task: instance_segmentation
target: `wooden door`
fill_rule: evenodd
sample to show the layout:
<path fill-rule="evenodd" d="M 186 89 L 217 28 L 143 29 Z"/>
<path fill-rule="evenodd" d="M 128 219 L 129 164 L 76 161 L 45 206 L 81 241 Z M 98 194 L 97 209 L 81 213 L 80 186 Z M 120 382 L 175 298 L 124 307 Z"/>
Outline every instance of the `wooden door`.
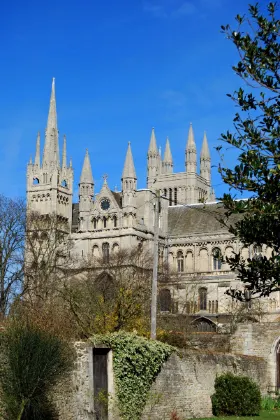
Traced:
<path fill-rule="evenodd" d="M 108 349 L 97 348 L 93 350 L 93 371 L 94 393 L 94 405 L 96 416 L 96 420 L 108 420 L 108 376 L 107 363 Z"/>

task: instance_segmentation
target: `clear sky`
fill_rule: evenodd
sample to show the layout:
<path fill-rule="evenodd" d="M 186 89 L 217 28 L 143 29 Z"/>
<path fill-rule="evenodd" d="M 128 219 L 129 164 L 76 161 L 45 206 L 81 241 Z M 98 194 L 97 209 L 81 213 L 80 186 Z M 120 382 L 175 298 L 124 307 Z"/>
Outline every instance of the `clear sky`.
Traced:
<path fill-rule="evenodd" d="M 119 186 L 128 141 L 131 141 L 139 188 L 146 186 L 146 157 L 151 128 L 155 127 L 157 143 L 164 148 L 166 136 L 169 136 L 174 162 L 174 171 L 184 171 L 184 153 L 189 124 L 193 124 L 197 148 L 200 153 L 204 129 L 207 133 L 213 165 L 217 165 L 219 158 L 213 147 L 218 145 L 221 132 L 231 128 L 235 108 L 226 94 L 237 88 L 241 82 L 230 68 L 238 59 L 236 49 L 221 32 L 220 25 L 233 22 L 235 15 L 247 11 L 247 1 L 241 0 L 60 0 L 10 0 L 1 3 L 0 22 L 0 52 L 1 56 L 0 77 L 0 193 L 11 196 L 25 196 L 26 168 L 30 155 L 34 158 L 37 130 L 44 137 L 48 111 L 52 78 L 56 77 L 56 95 L 61 149 L 63 134 L 67 134 L 68 156 L 73 158 L 75 191 L 76 195 L 85 149 L 89 150 L 96 190 L 100 189 L 103 174 L 107 172 L 109 187 Z M 213 184 L 218 196 L 225 190 L 217 171 L 213 168 Z M 225 156 L 227 164 L 234 164 L 231 150 Z"/>

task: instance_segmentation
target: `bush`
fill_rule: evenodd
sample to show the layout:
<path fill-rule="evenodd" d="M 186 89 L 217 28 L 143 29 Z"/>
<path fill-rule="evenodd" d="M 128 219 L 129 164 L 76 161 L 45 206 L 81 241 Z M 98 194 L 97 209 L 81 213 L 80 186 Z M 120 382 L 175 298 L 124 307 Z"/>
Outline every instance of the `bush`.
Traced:
<path fill-rule="evenodd" d="M 65 373 L 70 369 L 72 359 L 69 347 L 59 339 L 46 332 L 30 326 L 15 324 L 10 324 L 1 335 L 1 349 L 0 384 L 1 388 L 2 418 L 12 420 L 52 420 L 56 418 L 56 414 L 51 402 L 48 398 L 49 393 L 57 381 Z"/>
<path fill-rule="evenodd" d="M 216 378 L 215 383 L 215 393 L 212 397 L 212 409 L 215 416 L 227 415 L 248 416 L 258 415 L 261 408 L 261 395 L 260 390 L 257 384 L 247 377 L 235 376 L 231 373 L 227 373 Z"/>

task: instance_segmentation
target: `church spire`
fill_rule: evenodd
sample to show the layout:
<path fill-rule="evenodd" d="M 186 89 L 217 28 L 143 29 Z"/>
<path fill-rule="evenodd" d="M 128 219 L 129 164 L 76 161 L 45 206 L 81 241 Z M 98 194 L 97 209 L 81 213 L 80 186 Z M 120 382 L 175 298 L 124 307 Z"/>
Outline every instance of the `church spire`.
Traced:
<path fill-rule="evenodd" d="M 208 143 L 206 132 L 204 132 L 204 134 L 202 146 L 200 156 L 201 159 L 210 159 L 210 153 Z"/>
<path fill-rule="evenodd" d="M 196 146 L 194 136 L 193 128 L 191 122 L 189 130 L 187 143 L 185 153 L 185 161 L 186 169 L 187 173 L 196 173 L 197 161 L 197 157 Z"/>
<path fill-rule="evenodd" d="M 43 166 L 48 166 L 52 164 L 57 167 L 59 167 L 59 148 L 58 139 L 57 116 L 56 109 L 55 86 L 55 80 L 53 77 L 49 111 L 47 125 L 45 133 L 45 142 L 43 158 Z"/>
<path fill-rule="evenodd" d="M 36 148 L 35 160 L 34 164 L 38 166 L 39 169 L 40 167 L 40 133 L 39 131 L 37 135 Z"/>
<path fill-rule="evenodd" d="M 80 184 L 94 184 L 91 167 L 90 160 L 88 152 L 87 148 L 85 156 L 82 170 L 80 180 Z"/>
<path fill-rule="evenodd" d="M 127 178 L 131 178 L 136 179 L 136 175 L 133 158 L 131 148 L 130 142 L 129 141 L 128 146 L 125 161 L 124 167 L 122 175 L 122 179 Z"/>
<path fill-rule="evenodd" d="M 157 149 L 155 133 L 154 127 L 153 126 L 151 134 L 149 147 L 148 152 L 148 154 L 158 154 L 158 149 Z"/>
<path fill-rule="evenodd" d="M 154 183 L 157 176 L 160 172 L 161 159 L 160 158 L 159 152 L 157 148 L 155 133 L 155 131 L 153 127 L 151 135 L 147 158 L 147 184 L 148 188 Z"/>
<path fill-rule="evenodd" d="M 210 185 L 211 179 L 211 161 L 209 148 L 207 139 L 206 132 L 204 132 L 203 142 L 200 155 L 200 174 Z"/>
<path fill-rule="evenodd" d="M 62 162 L 62 169 L 68 168 L 67 167 L 67 162 L 66 147 L 66 135 L 64 135 L 63 147 Z"/>
<path fill-rule="evenodd" d="M 163 173 L 166 174 L 172 173 L 173 169 L 173 161 L 170 146 L 169 138 L 167 136 L 165 150 L 164 154 L 164 158 L 162 163 L 163 169 Z"/>

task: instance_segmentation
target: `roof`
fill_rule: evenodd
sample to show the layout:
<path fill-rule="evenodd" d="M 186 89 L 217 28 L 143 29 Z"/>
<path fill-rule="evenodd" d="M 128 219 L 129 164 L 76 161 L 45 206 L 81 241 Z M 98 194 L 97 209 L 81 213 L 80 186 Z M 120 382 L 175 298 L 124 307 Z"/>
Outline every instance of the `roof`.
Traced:
<path fill-rule="evenodd" d="M 222 203 L 213 203 L 209 204 L 201 204 L 186 206 L 172 206 L 168 208 L 168 236 L 184 236 L 194 234 L 225 233 L 229 230 L 218 220 L 221 219 L 230 224 L 235 224 L 240 219 L 241 215 L 233 215 L 228 219 L 226 218 L 225 213 L 226 211 Z"/>

